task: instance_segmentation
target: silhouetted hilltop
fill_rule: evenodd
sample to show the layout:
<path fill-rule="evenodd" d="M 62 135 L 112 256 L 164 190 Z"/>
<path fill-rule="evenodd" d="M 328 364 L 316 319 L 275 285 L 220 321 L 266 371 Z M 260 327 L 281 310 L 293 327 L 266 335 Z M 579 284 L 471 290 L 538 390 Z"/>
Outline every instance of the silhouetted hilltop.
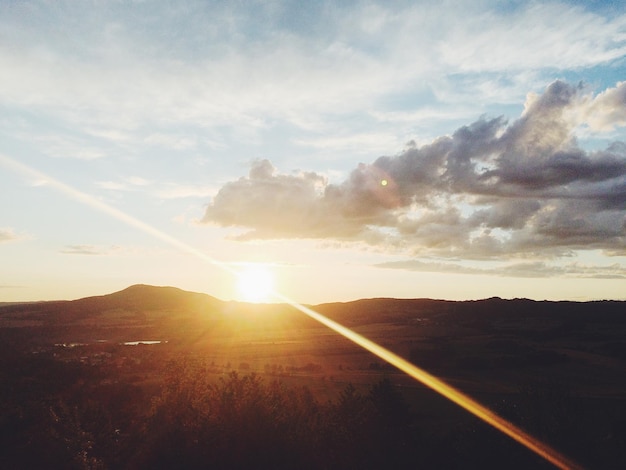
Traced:
<path fill-rule="evenodd" d="M 320 468 L 415 468 L 417 459 L 428 467 L 459 468 L 469 461 L 477 468 L 542 468 L 534 461 L 525 461 L 516 444 L 479 426 L 473 418 L 386 363 L 287 304 L 256 304 L 222 301 L 210 296 L 170 287 L 135 285 L 118 292 L 78 300 L 0 305 L 0 384 L 0 429 L 14 462 L 25 462 L 32 454 L 49 464 L 60 448 L 58 468 L 66 468 L 87 450 L 114 468 L 204 468 L 207 461 L 220 468 L 246 468 L 259 462 L 239 462 L 234 451 L 257 457 L 259 448 L 282 458 L 285 448 L 304 458 L 283 468 L 299 468 L 315 456 L 322 456 Z M 556 302 L 493 298 L 471 301 L 377 298 L 310 306 L 454 386 L 591 468 L 614 468 L 623 461 L 623 425 L 625 421 L 626 301 Z M 407 398 L 415 411 L 393 405 L 391 383 Z M 412 465 L 398 466 L 388 459 L 400 450 Z M 390 448 L 381 448 L 376 462 L 368 452 L 389 437 Z M 385 375 L 387 387 L 376 386 L 366 395 L 361 394 L 366 384 L 373 384 Z M 354 460 L 335 460 L 350 448 Z M 22 446 L 23 442 L 36 443 L 37 454 Z M 33 463 L 18 468 L 44 468 Z M 236 443 L 225 447 L 219 442 Z"/>
<path fill-rule="evenodd" d="M 29 326 L 74 324 L 109 319 L 107 323 L 114 318 L 123 323 L 124 319 L 135 321 L 145 317 L 147 313 L 160 312 L 195 314 L 220 311 L 224 303 L 217 299 L 206 294 L 190 292 L 173 287 L 161 287 L 145 285 L 133 285 L 121 291 L 101 296 L 88 297 L 70 301 L 51 301 L 15 304 L 0 306 L 0 326 Z"/>
<path fill-rule="evenodd" d="M 427 299 L 405 299 L 383 298 L 373 298 L 353 301 L 322 304 L 312 307 L 317 311 L 329 317 L 350 325 L 377 323 L 386 323 L 390 321 L 399 321 L 408 320 L 417 316 L 427 316 L 445 313 L 451 310 L 454 305 L 461 302 Z"/>
<path fill-rule="evenodd" d="M 90 297 L 76 301 L 76 306 L 91 306 L 96 309 L 100 307 L 134 309 L 138 311 L 172 309 L 172 310 L 205 311 L 218 308 L 224 305 L 222 301 L 206 294 L 186 291 L 178 288 L 166 286 L 154 286 L 138 284 L 117 292 L 99 297 Z"/>
<path fill-rule="evenodd" d="M 185 291 L 174 287 L 161 287 L 145 285 L 134 285 L 118 292 L 70 301 L 55 301 L 0 305 L 0 328 L 15 328 L 22 327 L 54 329 L 58 333 L 64 329 L 73 334 L 95 328 L 133 328 L 160 334 L 176 332 L 179 337 L 191 334 L 196 330 L 210 331 L 218 325 L 222 332 L 276 326 L 284 329 L 318 327 L 318 323 L 285 304 L 254 304 L 222 301 L 206 294 Z M 382 324 L 411 325 L 422 324 L 439 325 L 446 328 L 450 335 L 458 328 L 479 330 L 485 333 L 504 331 L 540 338 L 573 334 L 611 338 L 612 327 L 626 323 L 626 301 L 569 302 L 537 301 L 526 299 L 507 300 L 494 297 L 488 299 L 472 301 L 449 301 L 445 300 L 376 298 L 316 305 L 313 309 L 347 326 Z"/>
<path fill-rule="evenodd" d="M 581 302 L 567 301 L 537 301 L 523 298 L 507 299 L 494 297 L 486 299 L 465 301 L 457 301 L 426 299 L 405 299 L 383 298 L 363 299 L 354 301 L 322 304 L 312 307 L 317 311 L 330 317 L 344 320 L 351 323 L 383 323 L 393 320 L 397 321 L 420 317 L 440 318 L 448 321 L 471 322 L 510 318 L 530 318 L 554 316 L 571 320 L 584 320 L 586 316 L 592 315 L 596 321 L 600 317 L 610 320 L 626 320 L 626 301 L 614 301 L 610 300 Z"/>

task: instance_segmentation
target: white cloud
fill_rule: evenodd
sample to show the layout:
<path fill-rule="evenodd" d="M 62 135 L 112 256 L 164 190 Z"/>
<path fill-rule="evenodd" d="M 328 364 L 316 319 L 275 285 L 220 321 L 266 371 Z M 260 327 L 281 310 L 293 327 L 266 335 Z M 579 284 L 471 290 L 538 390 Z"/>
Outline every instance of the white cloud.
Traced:
<path fill-rule="evenodd" d="M 399 141 L 397 135 L 391 133 L 380 133 L 352 134 L 345 136 L 325 136 L 296 139 L 294 143 L 301 146 L 315 148 L 326 151 L 331 151 L 335 154 L 342 153 L 348 151 L 357 154 L 364 154 L 371 155 L 385 152 L 387 149 L 399 147 L 403 142 Z"/>
<path fill-rule="evenodd" d="M 3 228 L 1 229 L 0 230 L 0 243 L 16 240 L 18 237 L 11 228 Z"/>
<path fill-rule="evenodd" d="M 137 191 L 143 188 L 151 186 L 153 182 L 142 177 L 136 176 L 131 176 L 125 177 L 117 181 L 99 181 L 94 183 L 97 187 L 108 190 L 117 191 Z"/>
<path fill-rule="evenodd" d="M 22 240 L 30 238 L 27 234 L 20 234 L 15 232 L 13 228 L 4 228 L 0 228 L 0 244 L 5 243 Z"/>
<path fill-rule="evenodd" d="M 586 124 L 591 128 L 595 130 L 606 131 L 612 131 L 616 126 L 626 126 L 626 82 L 621 82 L 614 88 L 607 90 L 588 102 L 587 102 L 582 114 Z"/>
<path fill-rule="evenodd" d="M 150 145 L 164 147 L 176 150 L 183 150 L 195 148 L 197 145 L 196 138 L 183 135 L 159 134 L 151 134 L 144 139 L 144 142 Z"/>
<path fill-rule="evenodd" d="M 107 250 L 93 245 L 68 245 L 59 252 L 64 254 L 81 255 L 99 255 L 106 254 Z"/>
<path fill-rule="evenodd" d="M 74 6 L 73 16 L 83 20 L 69 23 L 62 8 L 46 9 L 46 16 L 33 5 L 30 26 L 18 17 L 5 19 L 9 38 L 13 39 L 0 48 L 0 102 L 13 106 L 26 107 L 54 116 L 89 132 L 100 127 L 106 130 L 98 134 L 118 140 L 128 133 L 137 132 L 146 124 L 185 123 L 206 128 L 266 129 L 275 119 L 299 126 L 323 123 L 326 116 L 346 116 L 356 111 L 376 107 L 382 97 L 418 90 L 435 90 L 441 98 L 455 96 L 455 100 L 480 104 L 488 100 L 516 98 L 529 81 L 516 78 L 523 74 L 605 64 L 626 54 L 626 15 L 606 17 L 561 3 L 533 4 L 516 7 L 513 12 L 486 9 L 484 4 L 467 3 L 452 8 L 444 2 L 399 8 L 378 4 L 312 9 L 314 29 L 298 28 L 280 23 L 280 6 L 271 3 L 249 11 L 232 6 L 205 8 L 198 4 L 169 11 L 159 22 L 182 22 L 191 34 L 180 37 L 170 35 L 167 28 L 149 23 L 156 17 L 139 15 L 132 20 L 121 11 L 93 6 Z M 179 149 L 195 146 L 193 137 L 155 134 L 146 141 Z M 471 77 L 487 72 L 496 74 L 488 85 Z M 258 22 L 256 15 L 262 16 L 269 28 L 248 28 Z M 149 8 L 157 15 L 167 5 L 156 2 Z M 67 39 L 76 33 L 84 40 L 79 44 Z M 69 28 L 66 36 L 58 36 L 57 21 L 59 30 Z M 22 24 L 23 30 L 11 25 L 10 19 Z"/>
<path fill-rule="evenodd" d="M 81 139 L 57 135 L 36 136 L 35 140 L 39 142 L 45 153 L 53 157 L 60 158 L 72 158 L 82 160 L 91 160 L 104 157 L 107 154 L 101 149 L 97 148 Z"/>
<path fill-rule="evenodd" d="M 508 14 L 491 11 L 471 16 L 456 24 L 455 28 L 441 44 L 440 50 L 443 62 L 463 72 L 520 71 L 547 68 L 558 70 L 592 66 L 619 58 L 626 54 L 626 42 L 623 35 L 626 30 L 626 14 L 607 18 L 581 8 L 555 2 L 532 3 L 522 8 L 515 8 Z"/>
<path fill-rule="evenodd" d="M 126 191 L 130 189 L 129 186 L 121 182 L 109 181 L 99 181 L 94 183 L 97 187 L 108 190 L 117 191 Z"/>
<path fill-rule="evenodd" d="M 106 256 L 113 255 L 120 256 L 124 255 L 128 256 L 132 256 L 147 250 L 143 248 L 137 248 L 128 246 L 124 247 L 116 245 L 103 245 L 81 244 L 76 244 L 72 245 L 65 245 L 59 252 L 63 254 L 76 255 L 87 255 Z"/>
<path fill-rule="evenodd" d="M 626 279 L 626 268 L 618 263 L 602 266 L 571 263 L 561 265 L 546 263 L 541 261 L 510 263 L 506 263 L 493 267 L 482 267 L 468 266 L 456 263 L 437 262 L 412 259 L 408 260 L 380 263 L 374 266 L 382 268 L 397 269 L 424 272 L 435 272 L 469 274 L 479 274 L 509 277 L 538 278 L 564 277 L 575 278 L 594 278 L 617 279 Z"/>
<path fill-rule="evenodd" d="M 210 185 L 202 185 L 186 184 L 170 182 L 161 182 L 153 181 L 137 176 L 123 177 L 116 181 L 100 181 L 93 183 L 98 187 L 107 190 L 114 191 L 135 192 L 140 191 L 149 194 L 154 197 L 161 199 L 205 198 L 213 196 L 218 190 Z"/>
<path fill-rule="evenodd" d="M 216 193 L 216 189 L 210 186 L 204 185 L 178 184 L 174 183 L 168 183 L 161 186 L 160 189 L 154 190 L 157 197 L 164 199 L 197 198 L 206 198 L 212 196 Z"/>
<path fill-rule="evenodd" d="M 428 144 L 411 145 L 398 155 L 381 157 L 371 164 L 359 164 L 342 183 L 331 184 L 320 174 L 309 172 L 292 175 L 278 174 L 268 160 L 254 162 L 249 176 L 223 185 L 207 209 L 203 221 L 225 225 L 251 228 L 240 238 L 329 238 L 358 241 L 416 253 L 451 257 L 486 258 L 508 254 L 563 254 L 580 249 L 622 250 L 626 242 L 626 143 L 617 142 L 602 150 L 587 152 L 578 146 L 573 133 L 577 124 L 569 118 L 571 108 L 578 109 L 586 103 L 597 103 L 584 88 L 557 81 L 547 87 L 543 94 L 529 97 L 521 117 L 509 124 L 502 118 L 482 118 Z M 622 85 L 600 96 L 613 96 Z"/>

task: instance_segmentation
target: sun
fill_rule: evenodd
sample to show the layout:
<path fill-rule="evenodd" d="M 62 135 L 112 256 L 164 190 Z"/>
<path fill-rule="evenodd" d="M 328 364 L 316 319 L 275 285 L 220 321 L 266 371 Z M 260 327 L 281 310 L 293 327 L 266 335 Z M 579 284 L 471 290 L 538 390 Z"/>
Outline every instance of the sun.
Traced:
<path fill-rule="evenodd" d="M 262 265 L 248 265 L 237 274 L 237 290 L 241 299 L 248 302 L 266 302 L 270 300 L 274 289 L 274 281 L 272 273 L 268 268 Z"/>

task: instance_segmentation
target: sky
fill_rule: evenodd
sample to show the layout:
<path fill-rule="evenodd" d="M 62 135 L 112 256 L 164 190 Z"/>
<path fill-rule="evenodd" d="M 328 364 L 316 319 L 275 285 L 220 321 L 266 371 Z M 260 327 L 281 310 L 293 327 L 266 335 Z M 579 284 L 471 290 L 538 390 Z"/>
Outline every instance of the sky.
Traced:
<path fill-rule="evenodd" d="M 567 300 L 626 299 L 626 7 L 622 2 L 426 1 L 273 1 L 227 2 L 197 1 L 57 1 L 0 1 L 0 301 L 71 299 L 114 292 L 136 283 L 173 286 L 226 299 L 242 299 L 233 273 L 254 265 L 271 272 L 275 289 L 296 301 L 311 304 L 376 297 L 474 299 L 492 297 Z"/>

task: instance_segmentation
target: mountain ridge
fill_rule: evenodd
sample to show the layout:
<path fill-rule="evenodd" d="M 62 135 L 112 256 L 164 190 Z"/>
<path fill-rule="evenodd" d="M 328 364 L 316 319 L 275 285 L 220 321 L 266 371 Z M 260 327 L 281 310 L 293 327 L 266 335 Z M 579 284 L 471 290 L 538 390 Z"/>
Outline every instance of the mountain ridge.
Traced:
<path fill-rule="evenodd" d="M 263 305 L 276 305 L 280 303 L 256 303 L 232 300 L 223 300 L 206 293 L 185 290 L 174 286 L 161 286 L 138 283 L 117 291 L 105 294 L 88 296 L 75 299 L 42 300 L 32 301 L 22 301 L 0 302 L 0 308 L 22 305 L 30 305 L 75 302 L 82 302 L 92 299 L 102 299 L 120 297 L 132 294 L 152 294 L 158 292 L 168 292 L 175 295 L 190 295 L 209 298 L 216 302 L 227 303 Z M 371 302 L 425 302 L 458 303 L 501 302 L 524 302 L 558 304 L 556 303 L 586 304 L 602 302 L 614 302 L 626 304 L 626 300 L 600 299 L 580 301 L 568 300 L 549 300 L 545 299 L 539 300 L 524 297 L 504 298 L 497 296 L 478 299 L 466 300 L 454 300 L 425 297 L 406 298 L 386 297 L 368 297 L 344 301 L 323 302 L 318 304 L 302 304 L 311 307 L 325 307 L 333 305 L 346 305 Z"/>
<path fill-rule="evenodd" d="M 238 316 L 253 319 L 260 316 L 267 319 L 286 316 L 292 324 L 301 324 L 303 315 L 285 304 L 257 304 L 221 300 L 208 294 L 188 291 L 173 286 L 155 286 L 144 284 L 134 284 L 122 290 L 103 295 L 86 297 L 74 300 L 57 300 L 0 305 L 0 327 L 39 326 L 58 326 L 76 324 L 136 325 L 162 318 L 184 322 L 192 318 L 203 318 L 217 320 L 229 316 Z M 351 325 L 397 321 L 406 321 L 416 317 L 445 315 L 447 319 L 459 321 L 483 321 L 487 319 L 512 317 L 561 316 L 582 321 L 582 316 L 599 312 L 612 318 L 622 317 L 621 312 L 626 310 L 626 301 L 590 301 L 586 302 L 533 300 L 529 299 L 504 299 L 497 297 L 477 300 L 457 301 L 424 298 L 404 299 L 380 297 L 341 302 L 332 302 L 308 306 L 335 320 Z"/>

